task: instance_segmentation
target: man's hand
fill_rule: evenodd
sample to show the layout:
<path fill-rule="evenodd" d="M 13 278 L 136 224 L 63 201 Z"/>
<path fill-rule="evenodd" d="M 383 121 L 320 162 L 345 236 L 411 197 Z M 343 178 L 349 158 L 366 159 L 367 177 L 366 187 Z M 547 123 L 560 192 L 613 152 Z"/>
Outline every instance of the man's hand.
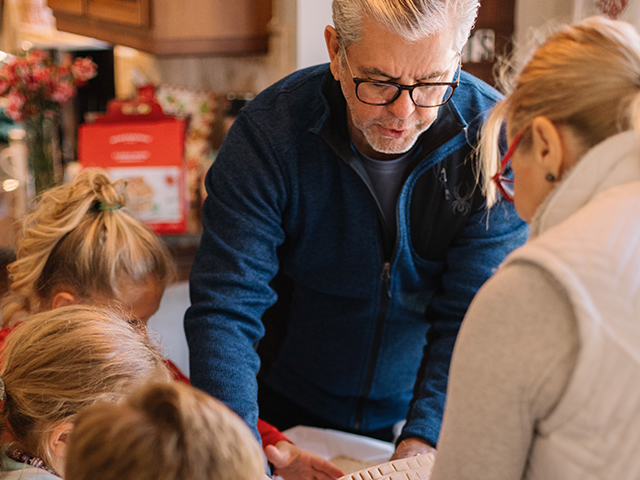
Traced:
<path fill-rule="evenodd" d="M 391 459 L 392 460 L 401 459 L 427 453 L 431 453 L 435 454 L 437 450 L 425 441 L 419 438 L 412 437 L 403 440 L 397 447 Z"/>
<path fill-rule="evenodd" d="M 265 454 L 268 460 L 274 467 L 274 475 L 278 475 L 282 477 L 286 480 L 333 480 L 344 475 L 341 470 L 326 460 L 316 455 L 301 449 L 289 442 L 285 441 L 279 441 L 274 445 L 270 445 L 265 448 Z"/>

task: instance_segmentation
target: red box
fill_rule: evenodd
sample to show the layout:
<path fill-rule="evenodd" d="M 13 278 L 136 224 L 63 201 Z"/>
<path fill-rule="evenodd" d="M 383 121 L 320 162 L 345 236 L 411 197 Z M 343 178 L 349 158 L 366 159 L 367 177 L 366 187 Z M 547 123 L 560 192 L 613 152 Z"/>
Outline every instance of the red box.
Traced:
<path fill-rule="evenodd" d="M 79 127 L 78 140 L 78 158 L 83 168 L 98 167 L 107 171 L 113 180 L 122 179 L 126 181 L 129 200 L 128 207 L 136 217 L 143 221 L 156 233 L 183 233 L 186 228 L 187 204 L 185 192 L 184 157 L 184 148 L 185 120 L 164 116 L 154 119 L 141 115 L 134 115 L 145 119 L 141 121 L 133 118 L 110 120 L 108 116 L 93 124 L 84 124 Z"/>

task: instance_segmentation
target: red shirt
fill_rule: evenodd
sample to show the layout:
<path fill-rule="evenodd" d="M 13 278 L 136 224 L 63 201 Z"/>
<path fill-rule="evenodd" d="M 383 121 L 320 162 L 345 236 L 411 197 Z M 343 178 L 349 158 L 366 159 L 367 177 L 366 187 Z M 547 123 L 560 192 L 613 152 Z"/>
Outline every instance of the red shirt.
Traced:
<path fill-rule="evenodd" d="M 280 441 L 286 441 L 293 443 L 281 432 L 277 428 L 266 422 L 258 418 L 258 425 L 257 423 L 258 430 L 262 439 L 263 448 L 269 445 L 274 445 Z M 190 384 L 189 378 L 169 359 L 165 359 L 165 364 L 169 369 L 174 380 L 185 383 Z"/>
<path fill-rule="evenodd" d="M 16 326 L 12 326 L 10 327 L 5 327 L 0 329 L 0 346 L 3 345 L 5 340 L 7 336 L 15 327 Z"/>

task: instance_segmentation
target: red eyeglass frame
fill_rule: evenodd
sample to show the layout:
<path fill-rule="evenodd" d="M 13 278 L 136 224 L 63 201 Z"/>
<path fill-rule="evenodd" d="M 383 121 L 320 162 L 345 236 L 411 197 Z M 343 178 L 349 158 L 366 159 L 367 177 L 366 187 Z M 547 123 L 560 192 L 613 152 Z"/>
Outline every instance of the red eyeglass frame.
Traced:
<path fill-rule="evenodd" d="M 503 183 L 512 184 L 514 183 L 513 179 L 505 177 L 504 173 L 512 156 L 520 142 L 521 138 L 528 127 L 525 127 L 518 132 L 501 161 L 500 168 L 498 172 L 492 177 L 492 179 L 498 190 L 505 199 L 511 203 L 514 203 L 513 194 L 508 191 L 503 185 Z"/>

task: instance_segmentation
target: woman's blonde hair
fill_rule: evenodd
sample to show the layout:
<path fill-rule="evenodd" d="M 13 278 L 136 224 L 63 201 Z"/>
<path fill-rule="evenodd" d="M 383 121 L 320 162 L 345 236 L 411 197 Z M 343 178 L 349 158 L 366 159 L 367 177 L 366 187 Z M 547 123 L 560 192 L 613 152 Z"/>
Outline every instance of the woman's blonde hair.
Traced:
<path fill-rule="evenodd" d="M 80 413 L 70 439 L 65 476 L 65 480 L 210 480 L 259 480 L 264 474 L 264 465 L 260 447 L 249 429 L 239 417 L 217 400 L 185 384 L 175 382 L 149 384 L 133 394 L 126 402 L 118 404 L 96 404 Z"/>
<path fill-rule="evenodd" d="M 82 300 L 98 293 L 106 299 L 116 299 L 123 282 L 142 284 L 150 277 L 164 287 L 172 276 L 175 267 L 165 247 L 149 229 L 122 209 L 125 205 L 124 185 L 119 182 L 112 182 L 103 171 L 94 169 L 80 173 L 73 182 L 45 191 L 33 212 L 24 219 L 22 236 L 18 241 L 16 260 L 7 267 L 10 280 L 10 292 L 3 301 L 2 320 L 4 326 L 13 325 L 29 314 L 50 308 L 48 304 L 60 289 L 69 289 Z"/>
<path fill-rule="evenodd" d="M 0 432 L 9 434 L 19 445 L 51 466 L 51 455 L 47 447 L 48 434 L 59 424 L 73 420 L 79 410 L 98 401 L 115 401 L 152 378 L 169 379 L 160 351 L 147 338 L 112 311 L 93 307 L 76 305 L 57 309 L 35 315 L 15 328 L 6 339 L 2 349 L 0 377 L 4 383 L 5 397 L 0 413 Z"/>
<path fill-rule="evenodd" d="M 545 116 L 556 125 L 568 125 L 582 142 L 583 148 L 588 149 L 614 134 L 633 129 L 640 133 L 640 36 L 632 25 L 602 17 L 591 17 L 577 24 L 566 26 L 550 35 L 544 43 L 537 48 L 529 60 L 511 82 L 511 87 L 505 99 L 495 106 L 483 128 L 479 148 L 482 182 L 487 198 L 489 208 L 496 202 L 496 190 L 490 179 L 499 168 L 500 156 L 498 141 L 505 120 L 511 136 L 526 127 L 538 116 Z M 521 148 L 527 148 L 531 141 L 530 132 L 525 132 Z"/>

